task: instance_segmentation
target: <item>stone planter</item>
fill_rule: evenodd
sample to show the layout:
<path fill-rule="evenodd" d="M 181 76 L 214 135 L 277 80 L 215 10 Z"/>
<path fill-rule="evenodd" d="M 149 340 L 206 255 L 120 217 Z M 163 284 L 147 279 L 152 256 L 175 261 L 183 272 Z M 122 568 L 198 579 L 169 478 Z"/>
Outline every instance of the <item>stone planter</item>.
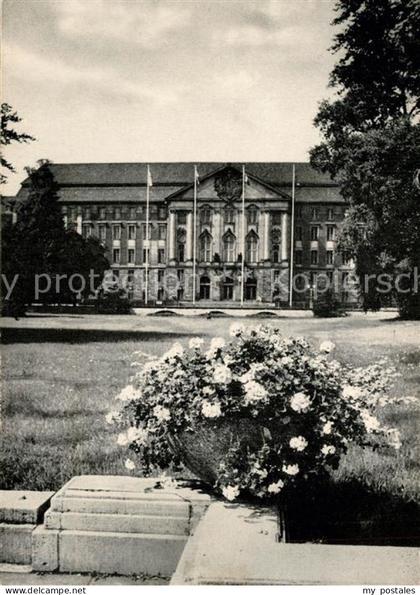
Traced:
<path fill-rule="evenodd" d="M 181 432 L 170 437 L 170 444 L 172 449 L 181 459 L 185 466 L 204 482 L 213 486 L 217 478 L 220 463 L 225 459 L 226 454 L 230 447 L 240 444 L 244 452 L 249 448 L 253 450 L 262 446 L 266 438 L 270 436 L 274 437 L 281 432 L 293 435 L 295 430 L 290 426 L 287 419 L 282 425 L 281 420 L 257 421 L 251 418 L 226 419 L 202 422 L 190 430 Z"/>

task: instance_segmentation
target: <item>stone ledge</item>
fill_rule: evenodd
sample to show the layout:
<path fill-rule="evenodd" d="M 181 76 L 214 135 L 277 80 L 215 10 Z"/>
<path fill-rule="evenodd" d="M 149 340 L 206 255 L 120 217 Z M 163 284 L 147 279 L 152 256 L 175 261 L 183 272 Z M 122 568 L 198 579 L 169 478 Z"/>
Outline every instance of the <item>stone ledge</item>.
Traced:
<path fill-rule="evenodd" d="M 174 585 L 291 585 L 417 584 L 420 549 L 399 547 L 327 545 L 309 544 L 285 544 L 276 542 L 277 526 L 274 511 L 267 509 L 257 509 L 247 506 L 216 502 L 211 504 L 198 526 L 194 536 L 189 539 L 171 582 Z"/>
<path fill-rule="evenodd" d="M 42 492 L 23 490 L 25 491 L 7 490 L 0 490 L 0 522 L 24 524 L 38 524 L 42 522 L 44 512 L 48 507 L 54 492 Z"/>

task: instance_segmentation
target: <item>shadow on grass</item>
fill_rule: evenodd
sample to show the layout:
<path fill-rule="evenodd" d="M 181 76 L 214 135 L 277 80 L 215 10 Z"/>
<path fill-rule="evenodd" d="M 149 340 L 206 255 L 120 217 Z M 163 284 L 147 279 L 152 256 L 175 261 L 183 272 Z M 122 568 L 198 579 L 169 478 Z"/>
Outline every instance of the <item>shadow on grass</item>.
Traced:
<path fill-rule="evenodd" d="M 137 330 L 116 330 L 84 329 L 62 329 L 40 328 L 3 328 L 2 333 L 1 344 L 28 343 L 42 343 L 46 342 L 57 343 L 74 343 L 78 344 L 96 342 L 108 342 L 141 341 L 160 341 L 173 340 L 187 336 L 190 337 L 195 333 L 141 331 Z"/>
<path fill-rule="evenodd" d="M 311 493 L 297 493 L 287 505 L 288 542 L 317 542 L 331 544 L 410 546 L 420 547 L 420 503 L 395 494 L 377 492 L 356 480 L 335 484 L 331 483 L 316 487 Z"/>

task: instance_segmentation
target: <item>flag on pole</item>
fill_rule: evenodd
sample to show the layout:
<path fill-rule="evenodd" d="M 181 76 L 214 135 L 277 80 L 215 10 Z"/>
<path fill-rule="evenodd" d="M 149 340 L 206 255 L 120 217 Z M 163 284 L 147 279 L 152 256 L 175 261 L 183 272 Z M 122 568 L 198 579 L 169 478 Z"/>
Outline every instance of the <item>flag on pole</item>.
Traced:
<path fill-rule="evenodd" d="M 152 178 L 149 166 L 147 166 L 147 186 L 152 188 L 153 184 Z"/>

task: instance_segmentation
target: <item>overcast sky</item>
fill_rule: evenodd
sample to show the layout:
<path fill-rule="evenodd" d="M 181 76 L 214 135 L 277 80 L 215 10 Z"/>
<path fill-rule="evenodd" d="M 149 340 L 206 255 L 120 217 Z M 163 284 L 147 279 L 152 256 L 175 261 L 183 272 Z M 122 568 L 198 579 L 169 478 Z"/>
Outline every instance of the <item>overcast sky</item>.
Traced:
<path fill-rule="evenodd" d="M 319 140 L 312 123 L 319 101 L 330 94 L 326 83 L 335 58 L 327 51 L 332 39 L 333 0 L 194 0 L 4 0 L 3 100 L 10 102 L 24 119 L 21 129 L 37 137 L 37 142 L 12 148 L 7 155 L 20 172 L 10 178 L 4 194 L 15 194 L 23 177 L 22 168 L 44 157 L 56 162 L 146 161 L 216 161 L 300 161 L 308 159 L 308 149 Z"/>

